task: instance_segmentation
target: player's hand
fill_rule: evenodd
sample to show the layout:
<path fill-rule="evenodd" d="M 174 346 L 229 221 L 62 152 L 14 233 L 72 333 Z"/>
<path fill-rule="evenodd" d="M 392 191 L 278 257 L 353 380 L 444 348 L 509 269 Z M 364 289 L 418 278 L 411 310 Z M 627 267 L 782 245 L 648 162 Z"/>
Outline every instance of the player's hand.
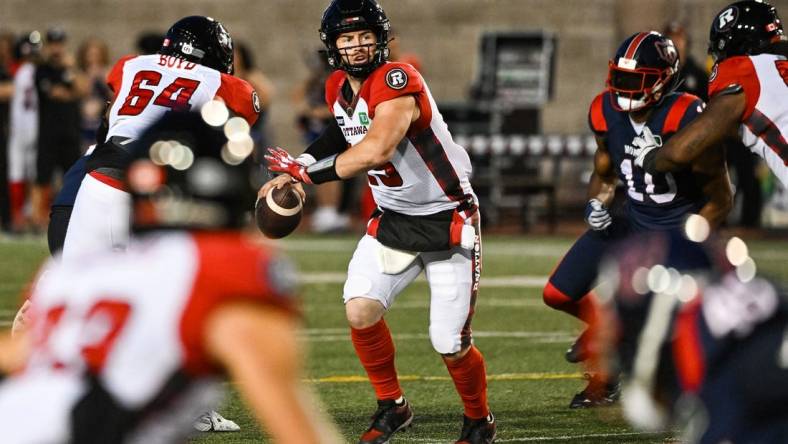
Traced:
<path fill-rule="evenodd" d="M 585 214 L 585 219 L 592 230 L 599 231 L 604 230 L 612 224 L 612 218 L 608 211 L 600 200 L 596 199 L 591 199 L 587 204 Z"/>
<path fill-rule="evenodd" d="M 635 150 L 632 154 L 636 157 L 634 161 L 636 166 L 643 168 L 645 159 L 647 154 L 661 146 L 661 144 L 655 137 L 648 127 L 646 125 L 643 129 L 642 134 L 634 139 L 632 144 L 635 146 Z"/>
<path fill-rule="evenodd" d="M 300 182 L 296 181 L 288 174 L 282 174 L 267 182 L 260 188 L 257 195 L 258 199 L 263 198 L 274 188 L 279 189 L 285 186 L 291 186 L 299 195 L 302 201 L 302 203 L 305 202 L 306 195 L 303 186 Z"/>
<path fill-rule="evenodd" d="M 268 154 L 264 156 L 264 157 L 268 163 L 268 170 L 275 172 L 287 173 L 294 181 L 311 184 L 312 182 L 306 170 L 307 167 L 297 161 L 286 151 L 278 146 L 274 148 L 268 148 Z"/>

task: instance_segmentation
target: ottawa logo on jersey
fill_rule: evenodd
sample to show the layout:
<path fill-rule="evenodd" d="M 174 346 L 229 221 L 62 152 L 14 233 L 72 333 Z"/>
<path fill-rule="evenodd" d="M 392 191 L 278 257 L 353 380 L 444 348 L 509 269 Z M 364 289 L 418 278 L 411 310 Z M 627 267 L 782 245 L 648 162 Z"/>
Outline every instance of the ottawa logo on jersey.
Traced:
<path fill-rule="evenodd" d="M 252 93 L 252 103 L 254 110 L 256 113 L 260 113 L 261 109 L 261 106 L 259 97 L 255 90 Z"/>
<path fill-rule="evenodd" d="M 388 86 L 393 89 L 398 90 L 403 89 L 407 85 L 408 81 L 408 77 L 404 70 L 398 68 L 394 68 L 387 73 L 385 78 Z"/>

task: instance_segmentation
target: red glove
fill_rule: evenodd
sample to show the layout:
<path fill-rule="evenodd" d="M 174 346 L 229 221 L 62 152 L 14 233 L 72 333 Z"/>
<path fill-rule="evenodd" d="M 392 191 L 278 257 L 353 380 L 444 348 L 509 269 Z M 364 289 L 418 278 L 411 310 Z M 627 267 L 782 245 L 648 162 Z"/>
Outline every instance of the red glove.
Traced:
<path fill-rule="evenodd" d="M 270 154 L 263 156 L 267 162 L 269 171 L 287 173 L 296 181 L 311 184 L 313 183 L 306 170 L 307 167 L 297 162 L 290 154 L 280 147 L 268 148 L 268 153 Z"/>

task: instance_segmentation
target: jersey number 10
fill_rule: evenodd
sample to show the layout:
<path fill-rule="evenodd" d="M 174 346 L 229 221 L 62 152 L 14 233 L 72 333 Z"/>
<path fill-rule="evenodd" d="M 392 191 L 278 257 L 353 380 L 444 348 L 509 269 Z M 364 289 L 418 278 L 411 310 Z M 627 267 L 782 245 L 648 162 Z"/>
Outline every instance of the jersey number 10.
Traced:
<path fill-rule="evenodd" d="M 628 189 L 628 195 L 633 199 L 640 202 L 645 201 L 644 194 L 648 196 L 650 200 L 658 204 L 662 204 L 670 202 L 674 199 L 677 193 L 677 185 L 673 176 L 669 173 L 665 173 L 664 176 L 668 186 L 668 191 L 664 193 L 654 194 L 655 186 L 652 175 L 648 173 L 644 173 L 645 190 L 638 190 L 635 185 L 633 170 L 632 159 L 626 159 L 621 162 L 620 167 L 622 173 L 625 177 Z"/>
<path fill-rule="evenodd" d="M 155 91 L 143 87 L 143 81 L 145 86 L 158 86 L 162 76 L 158 71 L 139 71 L 135 76 L 128 94 L 122 106 L 118 111 L 118 115 L 134 116 L 140 114 L 148 105 L 153 98 Z M 189 100 L 201 83 L 197 80 L 178 77 L 155 98 L 153 104 L 180 111 L 190 110 Z"/>

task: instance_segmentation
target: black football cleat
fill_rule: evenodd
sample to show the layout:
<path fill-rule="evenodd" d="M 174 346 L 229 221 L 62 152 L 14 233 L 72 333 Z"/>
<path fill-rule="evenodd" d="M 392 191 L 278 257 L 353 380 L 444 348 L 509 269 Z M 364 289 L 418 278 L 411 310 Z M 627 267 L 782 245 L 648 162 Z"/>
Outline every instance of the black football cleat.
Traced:
<path fill-rule="evenodd" d="M 569 407 L 573 409 L 580 408 L 591 408 L 611 405 L 620 399 L 621 389 L 620 381 L 617 376 L 608 380 L 604 380 L 598 376 L 586 374 L 585 378 L 589 380 L 588 386 L 581 392 L 576 394 L 570 403 Z"/>
<path fill-rule="evenodd" d="M 585 361 L 589 358 L 588 348 L 588 344 L 590 332 L 587 328 L 565 352 L 565 359 L 570 363 L 579 363 Z"/>
<path fill-rule="evenodd" d="M 359 438 L 359 444 L 385 444 L 389 443 L 393 434 L 410 426 L 414 415 L 409 403 L 403 397 L 403 402 L 399 405 L 393 400 L 378 400 L 378 407 L 376 411 L 372 416 L 372 423 L 365 433 Z"/>
<path fill-rule="evenodd" d="M 491 412 L 488 417 L 479 419 L 472 419 L 464 416 L 462 432 L 460 438 L 455 444 L 490 444 L 494 442 L 496 438 L 496 424 L 494 416 Z"/>

